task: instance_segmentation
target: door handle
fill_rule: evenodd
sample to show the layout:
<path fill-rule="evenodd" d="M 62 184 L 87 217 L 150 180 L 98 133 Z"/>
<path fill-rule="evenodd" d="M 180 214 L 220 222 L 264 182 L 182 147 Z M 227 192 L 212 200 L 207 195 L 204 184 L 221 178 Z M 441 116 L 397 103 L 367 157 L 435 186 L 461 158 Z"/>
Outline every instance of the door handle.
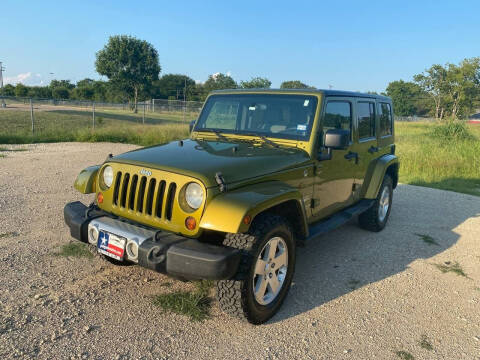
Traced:
<path fill-rule="evenodd" d="M 368 150 L 368 152 L 372 154 L 379 151 L 379 148 L 374 146 L 371 146 Z"/>
<path fill-rule="evenodd" d="M 343 157 L 349 161 L 353 160 L 354 159 L 355 159 L 355 163 L 358 164 L 358 153 L 349 151 L 349 152 Z"/>

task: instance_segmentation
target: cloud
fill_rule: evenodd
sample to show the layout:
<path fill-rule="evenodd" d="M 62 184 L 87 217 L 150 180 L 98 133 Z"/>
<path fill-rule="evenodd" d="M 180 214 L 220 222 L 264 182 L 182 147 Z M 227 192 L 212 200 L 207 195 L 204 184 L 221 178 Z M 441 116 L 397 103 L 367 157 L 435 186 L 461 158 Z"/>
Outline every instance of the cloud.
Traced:
<path fill-rule="evenodd" d="M 219 74 L 220 76 L 221 72 L 217 72 L 211 75 L 212 77 L 212 78 L 216 79 Z M 229 70 L 225 73 L 223 73 L 227 76 L 232 76 L 232 72 Z"/>
<path fill-rule="evenodd" d="M 4 78 L 4 84 L 10 84 L 15 85 L 19 83 L 32 86 L 45 84 L 44 83 L 42 79 L 42 75 L 37 73 L 38 74 L 32 74 L 32 72 L 25 72 L 27 73 L 22 73 L 15 76 L 10 76 L 12 77 L 6 76 Z"/>

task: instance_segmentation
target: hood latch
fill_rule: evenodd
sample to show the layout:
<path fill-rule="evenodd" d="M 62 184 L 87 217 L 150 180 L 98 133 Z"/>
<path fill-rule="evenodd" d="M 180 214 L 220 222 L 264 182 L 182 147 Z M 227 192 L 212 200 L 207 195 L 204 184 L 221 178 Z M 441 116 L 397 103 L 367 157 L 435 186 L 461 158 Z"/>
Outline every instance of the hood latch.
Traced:
<path fill-rule="evenodd" d="M 227 186 L 224 179 L 222 174 L 221 172 L 217 172 L 215 175 L 215 178 L 216 182 L 219 186 L 220 193 L 221 192 L 226 192 L 227 190 Z"/>

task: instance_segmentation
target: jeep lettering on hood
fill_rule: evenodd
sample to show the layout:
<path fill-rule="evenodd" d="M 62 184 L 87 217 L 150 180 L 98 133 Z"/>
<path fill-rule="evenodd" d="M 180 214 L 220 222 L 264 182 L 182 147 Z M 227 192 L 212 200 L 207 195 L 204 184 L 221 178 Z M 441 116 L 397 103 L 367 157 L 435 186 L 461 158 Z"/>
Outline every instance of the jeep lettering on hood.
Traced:
<path fill-rule="evenodd" d="M 179 173 L 199 179 L 208 187 L 218 186 L 214 175 L 220 170 L 226 183 L 230 184 L 288 169 L 301 166 L 310 161 L 307 151 L 290 147 L 274 148 L 266 143 L 261 145 L 248 142 L 229 142 L 194 140 L 185 140 L 182 144 L 178 142 L 172 142 L 168 144 L 155 146 L 132 151 L 114 157 L 110 161 L 135 165 Z"/>

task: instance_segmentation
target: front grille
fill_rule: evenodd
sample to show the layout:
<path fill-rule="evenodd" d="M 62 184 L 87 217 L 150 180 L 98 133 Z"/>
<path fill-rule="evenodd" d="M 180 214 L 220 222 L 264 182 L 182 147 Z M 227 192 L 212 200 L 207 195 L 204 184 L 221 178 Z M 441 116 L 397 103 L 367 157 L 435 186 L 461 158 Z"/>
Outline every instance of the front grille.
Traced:
<path fill-rule="evenodd" d="M 167 187 L 167 181 L 162 179 L 150 178 L 143 176 L 139 177 L 137 174 L 131 175 L 127 172 L 123 173 L 119 170 L 115 176 L 113 195 L 113 204 L 123 210 L 128 210 L 154 217 L 160 219 L 171 220 L 172 216 L 177 186 L 176 182 L 170 182 Z"/>

